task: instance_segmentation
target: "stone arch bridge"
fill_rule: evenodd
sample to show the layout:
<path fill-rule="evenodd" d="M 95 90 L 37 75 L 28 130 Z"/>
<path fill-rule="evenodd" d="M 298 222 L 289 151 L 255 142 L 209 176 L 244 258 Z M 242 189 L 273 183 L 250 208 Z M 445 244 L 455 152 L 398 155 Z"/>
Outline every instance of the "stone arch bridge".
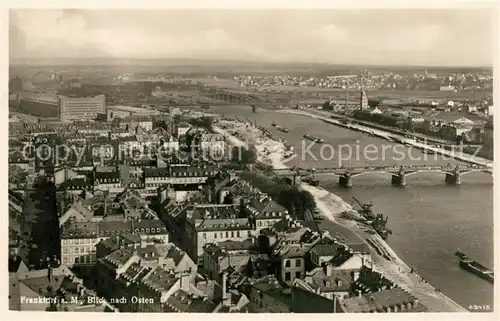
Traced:
<path fill-rule="evenodd" d="M 435 165 L 416 165 L 411 166 L 403 166 L 355 167 L 347 168 L 343 167 L 308 169 L 301 168 L 283 169 L 275 169 L 274 174 L 285 178 L 293 185 L 300 183 L 302 178 L 306 177 L 324 175 L 329 175 L 338 177 L 339 186 L 348 187 L 352 187 L 354 178 L 357 177 L 370 174 L 385 174 L 391 176 L 391 184 L 399 186 L 406 186 L 406 177 L 423 173 L 435 172 L 445 174 L 445 183 L 458 185 L 461 184 L 461 176 L 476 172 L 493 173 L 492 169 L 486 166 L 470 165 L 443 166 Z"/>

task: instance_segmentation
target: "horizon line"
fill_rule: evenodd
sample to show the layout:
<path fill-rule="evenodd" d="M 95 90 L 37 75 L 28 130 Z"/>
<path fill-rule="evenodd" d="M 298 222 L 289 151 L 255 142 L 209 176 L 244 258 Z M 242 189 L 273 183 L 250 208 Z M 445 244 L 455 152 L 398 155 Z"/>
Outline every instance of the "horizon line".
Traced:
<path fill-rule="evenodd" d="M 299 65 L 319 65 L 355 67 L 410 67 L 415 67 L 448 68 L 494 68 L 493 64 L 481 65 L 446 65 L 424 64 L 376 64 L 347 63 L 304 61 L 275 61 L 263 60 L 227 59 L 205 58 L 165 58 L 157 57 L 153 58 L 125 57 L 108 57 L 97 56 L 93 57 L 40 57 L 9 58 L 9 66 L 17 66 L 21 65 L 26 66 L 31 66 L 42 65 L 55 66 L 64 65 L 64 63 L 60 64 L 56 63 L 43 63 L 42 60 L 100 60 L 125 60 L 148 61 L 160 60 L 169 61 L 181 60 L 197 62 L 241 63 L 244 64 L 246 63 L 274 65 L 294 64 Z M 92 65 L 111 65 L 108 63 L 95 63 Z M 40 60 L 39 63 L 28 62 L 31 60 Z M 24 60 L 28 63 L 21 63 L 20 60 Z"/>

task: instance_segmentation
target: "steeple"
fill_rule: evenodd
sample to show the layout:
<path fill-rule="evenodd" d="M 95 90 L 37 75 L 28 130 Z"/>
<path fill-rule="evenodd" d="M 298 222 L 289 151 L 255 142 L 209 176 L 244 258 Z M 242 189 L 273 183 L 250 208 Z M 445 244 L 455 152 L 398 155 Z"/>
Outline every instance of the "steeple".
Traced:
<path fill-rule="evenodd" d="M 360 81 L 360 109 L 363 110 L 367 109 L 368 107 L 368 100 L 364 87 L 364 74 L 366 73 L 366 69 L 363 69 L 363 73 L 361 74 Z"/>

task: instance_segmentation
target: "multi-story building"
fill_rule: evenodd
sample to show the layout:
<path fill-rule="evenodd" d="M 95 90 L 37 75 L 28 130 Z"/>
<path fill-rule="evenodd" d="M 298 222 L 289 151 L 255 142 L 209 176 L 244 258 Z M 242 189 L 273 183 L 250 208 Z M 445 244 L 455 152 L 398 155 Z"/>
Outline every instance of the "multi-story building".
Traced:
<path fill-rule="evenodd" d="M 256 228 L 259 232 L 262 229 L 273 226 L 276 223 L 285 218 L 288 212 L 284 207 L 277 203 L 273 200 L 267 195 L 260 192 L 253 195 L 248 199 L 244 200 L 244 209 L 248 216 L 254 217 L 256 221 Z"/>
<path fill-rule="evenodd" d="M 123 191 L 124 186 L 122 186 L 120 178 L 120 173 L 117 168 L 112 170 L 103 171 L 99 171 L 95 168 L 93 174 L 94 191 L 100 190 L 101 191 L 108 191 L 116 193 Z"/>
<path fill-rule="evenodd" d="M 60 229 L 61 239 L 61 257 L 62 263 L 68 266 L 90 266 L 95 264 L 96 260 L 96 246 L 99 242 L 126 233 L 139 235 L 143 240 L 152 239 L 156 239 L 163 242 L 169 240 L 169 235 L 163 223 L 159 220 L 143 220 L 135 221 L 110 221 L 88 222 L 75 222 L 69 221 L 62 225 Z"/>
<path fill-rule="evenodd" d="M 22 92 L 24 89 L 24 81 L 21 77 L 17 76 L 16 77 L 10 80 L 9 83 L 9 92 L 11 93 L 15 93 Z"/>
<path fill-rule="evenodd" d="M 186 187 L 191 186 L 196 188 L 206 183 L 209 177 L 213 177 L 218 173 L 218 169 L 214 166 L 206 165 L 195 166 L 182 164 L 176 165 L 173 164 L 166 168 L 144 168 L 144 180 L 146 189 L 156 190 L 157 188 L 169 183 L 172 186 L 181 186 Z"/>
<path fill-rule="evenodd" d="M 203 264 L 203 246 L 208 243 L 228 241 L 226 240 L 243 241 L 256 235 L 256 230 L 252 220 L 245 217 L 241 217 L 241 209 L 233 205 L 220 205 L 206 204 L 204 205 L 197 205 L 188 210 L 186 214 L 186 236 L 190 247 L 188 252 L 193 258 L 197 258 L 199 264 Z"/>
<path fill-rule="evenodd" d="M 105 95 L 101 94 L 93 97 L 68 97 L 60 95 L 58 99 L 59 110 L 60 120 L 63 121 L 86 120 L 95 120 L 99 114 L 105 114 Z"/>
<path fill-rule="evenodd" d="M 198 147 L 203 156 L 210 158 L 213 158 L 219 160 L 225 155 L 226 151 L 226 140 L 222 134 L 211 134 L 205 133 L 200 135 L 195 138 L 195 143 Z"/>
<path fill-rule="evenodd" d="M 110 302 L 115 302 L 121 312 L 212 312 L 217 306 L 206 298 L 203 292 L 194 286 L 193 281 L 196 274 L 196 266 L 190 258 L 172 244 L 157 244 L 135 249 L 121 248 L 100 259 L 96 266 L 99 294 L 110 300 Z M 209 304 L 208 311 L 190 310 L 190 302 Z M 178 302 L 179 297 L 184 302 Z"/>
<path fill-rule="evenodd" d="M 249 290 L 248 297 L 256 312 L 273 313 L 287 313 L 291 312 L 292 297 L 290 289 L 287 291 L 279 282 L 274 276 L 266 276 L 252 283 Z"/>
<path fill-rule="evenodd" d="M 83 280 L 77 278 L 65 265 L 55 268 L 49 267 L 48 269 L 40 270 L 26 271 L 9 276 L 10 289 L 9 292 L 9 306 L 10 310 L 24 311 L 60 311 L 83 312 L 100 312 L 113 311 L 116 309 L 105 300 L 94 301 L 95 293 L 88 289 L 83 284 Z"/>
<path fill-rule="evenodd" d="M 203 266 L 204 270 L 211 279 L 220 282 L 221 273 L 230 267 L 234 268 L 235 270 L 239 270 L 246 265 L 247 265 L 252 256 L 259 253 L 252 239 L 248 239 L 243 241 L 234 241 L 230 240 L 221 242 L 208 243 L 203 248 Z"/>

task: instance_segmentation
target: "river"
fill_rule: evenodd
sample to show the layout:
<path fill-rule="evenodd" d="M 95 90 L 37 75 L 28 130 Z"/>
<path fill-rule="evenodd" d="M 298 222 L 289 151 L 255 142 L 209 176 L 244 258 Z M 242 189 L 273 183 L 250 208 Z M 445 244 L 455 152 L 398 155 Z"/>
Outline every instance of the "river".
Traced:
<path fill-rule="evenodd" d="M 426 280 L 458 303 L 467 308 L 471 305 L 488 305 L 493 309 L 493 285 L 459 268 L 454 252 L 458 248 L 479 262 L 493 269 L 493 182 L 491 174 L 479 173 L 464 174 L 461 186 L 449 186 L 444 184 L 444 173 L 423 173 L 407 177 L 407 186 L 403 188 L 391 186 L 389 176 L 382 174 L 371 174 L 353 178 L 353 186 L 350 190 L 338 186 L 336 177 L 327 175 L 317 175 L 322 186 L 352 204 L 353 196 L 365 202 L 373 201 L 376 212 L 381 212 L 389 217 L 389 227 L 394 231 L 387 242 L 406 263 L 412 267 Z M 392 166 L 426 164 L 456 164 L 455 160 L 444 159 L 440 156 L 424 154 L 418 150 L 390 143 L 384 140 L 328 124 L 312 118 L 263 110 L 253 114 L 250 107 L 227 106 L 229 107 L 212 107 L 213 112 L 227 116 L 254 121 L 268 129 L 272 134 L 285 140 L 296 148 L 297 157 L 289 162 L 288 166 L 300 166 L 306 168 L 314 168 L 344 166 Z M 302 137 L 306 133 L 325 140 L 325 144 L 313 144 Z M 271 125 L 273 121 L 289 129 L 290 133 L 283 133 Z"/>

